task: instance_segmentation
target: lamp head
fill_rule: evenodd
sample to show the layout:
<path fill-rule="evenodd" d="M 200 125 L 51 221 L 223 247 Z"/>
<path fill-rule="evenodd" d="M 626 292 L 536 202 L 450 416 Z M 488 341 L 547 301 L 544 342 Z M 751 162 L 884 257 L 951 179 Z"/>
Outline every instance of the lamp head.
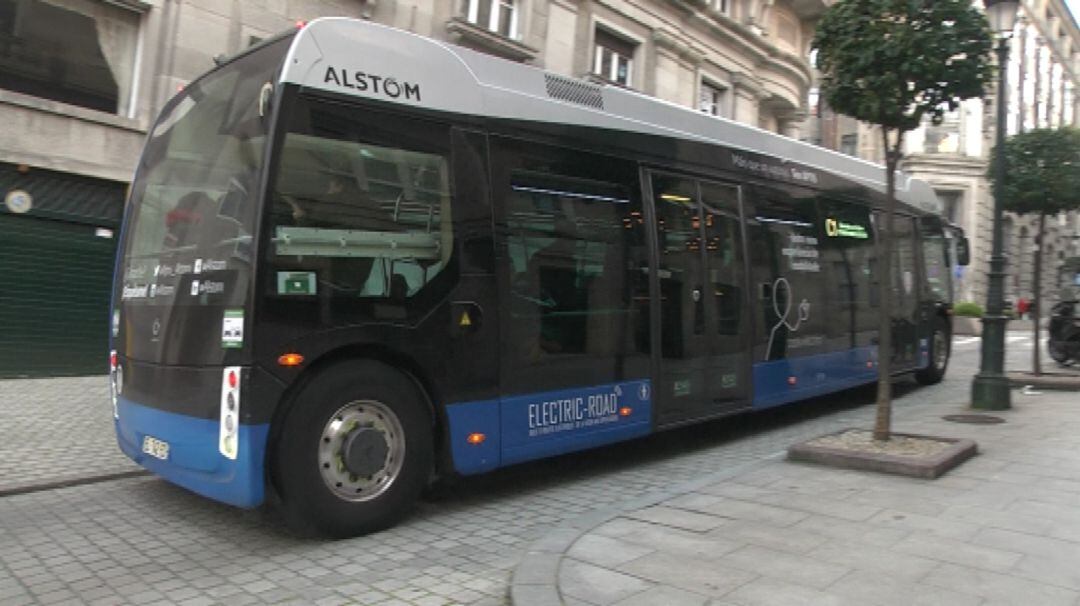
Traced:
<path fill-rule="evenodd" d="M 988 19 L 994 32 L 1000 35 L 1005 35 L 1011 33 L 1015 24 L 1017 15 L 1017 11 L 1019 4 L 1019 0 L 984 0 L 984 4 Z"/>

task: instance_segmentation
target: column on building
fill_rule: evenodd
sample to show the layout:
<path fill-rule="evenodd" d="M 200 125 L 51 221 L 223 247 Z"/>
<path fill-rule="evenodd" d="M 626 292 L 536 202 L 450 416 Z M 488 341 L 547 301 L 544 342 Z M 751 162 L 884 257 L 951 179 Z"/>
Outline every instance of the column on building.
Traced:
<path fill-rule="evenodd" d="M 732 77 L 734 100 L 734 119 L 744 123 L 755 125 L 759 124 L 759 101 L 764 95 L 764 90 L 761 82 L 749 74 L 741 73 L 734 73 Z"/>
<path fill-rule="evenodd" d="M 571 2 L 553 2 L 547 4 L 547 24 L 544 48 L 544 68 L 555 73 L 570 76 L 574 75 L 575 57 L 578 47 L 576 43 L 578 28 L 578 8 L 576 4 Z"/>
<path fill-rule="evenodd" d="M 704 58 L 703 51 L 681 40 L 673 32 L 663 29 L 655 29 L 652 34 L 652 40 L 655 53 L 653 78 L 654 86 L 653 94 L 658 98 L 689 107 L 696 107 L 699 75 Z"/>

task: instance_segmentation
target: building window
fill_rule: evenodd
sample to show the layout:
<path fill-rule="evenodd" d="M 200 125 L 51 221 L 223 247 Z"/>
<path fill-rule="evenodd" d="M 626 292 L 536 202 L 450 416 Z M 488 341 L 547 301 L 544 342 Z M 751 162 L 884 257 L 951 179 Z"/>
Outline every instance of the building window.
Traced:
<path fill-rule="evenodd" d="M 924 147 L 926 153 L 958 153 L 962 152 L 961 139 L 961 118 L 959 110 L 945 112 L 941 124 L 935 125 L 929 120 L 926 121 L 926 131 Z"/>
<path fill-rule="evenodd" d="M 706 114 L 714 116 L 720 116 L 724 115 L 724 106 L 725 90 L 721 87 L 702 81 L 700 86 L 699 105 L 699 111 Z"/>
<path fill-rule="evenodd" d="M 840 145 L 840 152 L 850 156 L 857 156 L 858 134 L 845 134 L 841 136 Z"/>
<path fill-rule="evenodd" d="M 715 0 L 714 6 L 717 11 L 723 14 L 728 15 L 730 14 L 731 0 Z"/>
<path fill-rule="evenodd" d="M 633 43 L 617 37 L 603 30 L 597 29 L 595 36 L 595 50 L 594 73 L 603 78 L 627 87 L 632 86 L 632 59 L 635 47 Z"/>
<path fill-rule="evenodd" d="M 467 17 L 469 21 L 488 30 L 510 39 L 518 39 L 518 9 L 517 0 L 468 0 L 466 8 Z"/>
<path fill-rule="evenodd" d="M 138 14 L 100 1 L 84 0 L 66 0 L 62 2 L 39 0 L 0 0 L 0 87 L 21 93 L 110 113 L 129 115 L 139 23 Z"/>
<path fill-rule="evenodd" d="M 936 191 L 937 196 L 942 203 L 943 213 L 944 218 L 949 222 L 955 224 L 963 224 L 962 192 L 958 191 Z M 1027 234 L 1023 228 L 1021 230 L 1021 239 Z"/>

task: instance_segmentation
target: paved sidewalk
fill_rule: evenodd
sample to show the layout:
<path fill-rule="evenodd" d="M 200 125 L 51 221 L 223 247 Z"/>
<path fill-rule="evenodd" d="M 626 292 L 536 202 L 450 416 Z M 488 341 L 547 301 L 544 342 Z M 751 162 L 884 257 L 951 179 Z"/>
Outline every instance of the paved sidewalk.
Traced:
<path fill-rule="evenodd" d="M 908 604 L 1080 604 L 1080 403 L 1075 393 L 1050 392 L 1028 397 L 1014 391 L 1014 410 L 994 414 L 1007 421 L 997 425 L 965 425 L 942 421 L 941 415 L 969 411 L 960 402 L 943 408 L 903 407 L 894 416 L 897 430 L 977 440 L 981 454 L 935 482 L 786 462 L 780 453 L 653 494 L 555 530 L 533 544 L 514 572 L 511 592 L 515 606 L 566 605 L 605 605 Z"/>
<path fill-rule="evenodd" d="M 105 376 L 0 380 L 0 496 L 109 478 L 137 472 L 139 468 L 122 455 L 117 445 L 113 428 L 107 381 Z"/>

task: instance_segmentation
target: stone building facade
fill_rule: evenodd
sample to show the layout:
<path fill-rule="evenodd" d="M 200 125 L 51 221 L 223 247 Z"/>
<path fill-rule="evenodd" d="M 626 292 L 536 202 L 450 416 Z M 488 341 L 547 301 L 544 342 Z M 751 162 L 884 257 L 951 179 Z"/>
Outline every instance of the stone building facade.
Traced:
<path fill-rule="evenodd" d="M 973 263 L 960 278 L 958 298 L 985 304 L 992 239 L 993 200 L 987 173 L 988 159 L 996 140 L 996 91 L 984 100 L 968 100 L 936 127 L 928 124 L 908 134 L 904 169 L 930 182 L 941 197 L 947 219 L 963 227 L 971 238 Z M 1036 128 L 1057 127 L 1080 124 L 1080 28 L 1063 0 L 1022 0 L 1019 16 L 1010 41 L 1007 102 L 1008 135 Z M 1032 281 L 1038 219 L 1006 214 L 1004 246 L 1008 259 L 1005 297 L 1009 301 L 1034 297 Z M 1052 301 L 1058 292 L 1056 269 L 1066 257 L 1080 255 L 1080 213 L 1068 213 L 1048 219 L 1043 254 L 1043 295 Z"/>
<path fill-rule="evenodd" d="M 799 138 L 812 76 L 806 57 L 814 24 L 832 0 L 0 0 L 0 198 L 0 244 L 15 251 L 0 255 L 0 274 L 24 276 L 27 294 L 0 308 L 0 325 L 15 323 L 38 328 L 0 332 L 0 352 L 19 352 L 0 358 L 0 376 L 104 372 L 106 330 L 113 255 L 127 188 L 150 124 L 168 99 L 189 82 L 213 67 L 215 58 L 234 54 L 265 38 L 321 16 L 344 16 L 370 20 L 567 75 L 629 88 L 676 104 Z M 60 364 L 65 353 L 74 361 Z"/>
<path fill-rule="evenodd" d="M 0 89 L 0 162 L 72 173 L 121 182 L 129 180 L 149 122 L 178 88 L 213 66 L 213 57 L 232 54 L 259 40 L 318 16 L 337 15 L 368 19 L 541 67 L 556 73 L 622 85 L 662 99 L 791 136 L 799 136 L 811 77 L 806 57 L 813 24 L 830 2 L 821 0 L 0 0 L 0 34 L 22 49 L 0 55 L 0 71 L 19 75 L 20 86 Z M 71 25 L 66 32 L 51 26 L 57 18 Z M 56 50 L 64 40 L 75 40 L 66 51 Z"/>

